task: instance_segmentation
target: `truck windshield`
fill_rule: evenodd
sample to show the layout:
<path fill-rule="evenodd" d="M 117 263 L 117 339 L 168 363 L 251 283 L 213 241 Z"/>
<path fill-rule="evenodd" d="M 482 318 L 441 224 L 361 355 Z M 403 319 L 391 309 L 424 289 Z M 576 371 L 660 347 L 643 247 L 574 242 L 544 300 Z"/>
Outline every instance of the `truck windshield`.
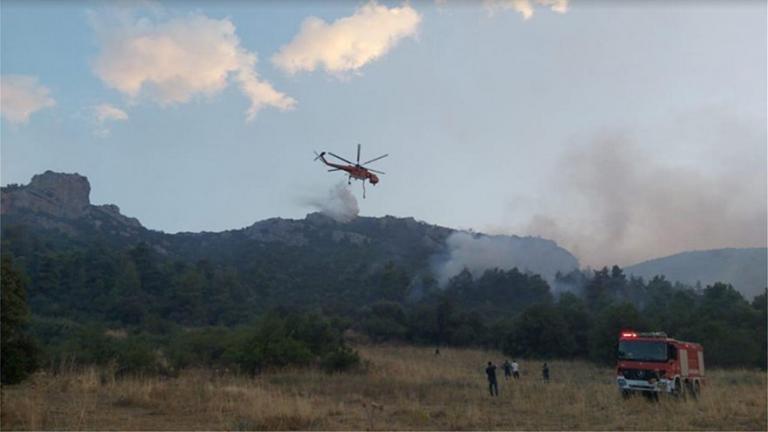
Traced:
<path fill-rule="evenodd" d="M 667 361 L 667 351 L 666 344 L 662 342 L 642 341 L 620 341 L 618 349 L 618 358 L 621 360 L 648 361 Z"/>

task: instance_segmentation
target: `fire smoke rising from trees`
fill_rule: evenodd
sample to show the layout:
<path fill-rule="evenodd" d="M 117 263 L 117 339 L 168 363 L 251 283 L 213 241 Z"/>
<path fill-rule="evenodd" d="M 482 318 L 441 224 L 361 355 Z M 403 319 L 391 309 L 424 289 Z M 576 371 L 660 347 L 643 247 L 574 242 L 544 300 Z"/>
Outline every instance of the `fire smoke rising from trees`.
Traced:
<path fill-rule="evenodd" d="M 509 270 L 516 267 L 522 272 L 528 271 L 542 275 L 545 279 L 552 280 L 557 271 L 565 273 L 579 267 L 577 259 L 550 241 L 544 239 L 503 236 L 472 235 L 466 232 L 455 232 L 446 239 L 446 254 L 435 259 L 433 264 L 433 268 L 439 284 L 443 287 L 449 279 L 459 273 L 465 268 L 472 272 L 475 277 L 479 277 L 485 270 L 496 268 L 504 270 Z"/>
<path fill-rule="evenodd" d="M 358 216 L 359 212 L 359 206 L 356 198 L 350 191 L 345 182 L 341 181 L 334 186 L 329 190 L 324 198 L 311 198 L 306 200 L 307 204 L 315 209 L 339 222 L 344 223 L 348 222 Z"/>
<path fill-rule="evenodd" d="M 685 160 L 674 164 L 620 136 L 604 137 L 573 151 L 563 159 L 550 196 L 543 196 L 543 204 L 527 222 L 517 226 L 513 231 L 552 239 L 578 256 L 583 263 L 596 267 L 613 264 L 626 265 L 687 250 L 713 249 L 727 247 L 764 247 L 766 243 L 766 196 L 765 135 L 738 131 L 715 139 L 716 145 L 703 144 Z M 713 161 L 706 165 L 697 160 L 702 154 Z"/>

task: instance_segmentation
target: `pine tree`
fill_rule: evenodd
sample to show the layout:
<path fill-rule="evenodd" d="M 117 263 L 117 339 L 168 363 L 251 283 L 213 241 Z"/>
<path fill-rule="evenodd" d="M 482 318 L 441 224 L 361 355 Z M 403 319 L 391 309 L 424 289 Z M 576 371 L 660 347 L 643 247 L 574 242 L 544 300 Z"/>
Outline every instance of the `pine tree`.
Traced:
<path fill-rule="evenodd" d="M 23 276 L 14 266 L 10 256 L 3 256 L 0 278 L 1 303 L 0 330 L 2 334 L 1 355 L 1 380 L 3 384 L 14 384 L 20 382 L 37 368 L 37 349 L 32 339 L 26 332 L 26 325 L 29 319 L 29 312 L 27 307 L 25 286 Z"/>

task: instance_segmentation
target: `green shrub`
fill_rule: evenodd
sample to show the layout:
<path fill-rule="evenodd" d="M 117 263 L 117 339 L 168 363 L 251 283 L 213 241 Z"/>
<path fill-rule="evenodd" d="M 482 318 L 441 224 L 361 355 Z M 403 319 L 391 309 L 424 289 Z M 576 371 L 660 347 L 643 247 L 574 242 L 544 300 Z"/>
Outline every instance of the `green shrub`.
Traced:
<path fill-rule="evenodd" d="M 320 364 L 321 368 L 327 372 L 339 372 L 351 370 L 361 365 L 361 360 L 358 353 L 350 348 L 342 345 L 333 351 L 326 353 L 321 359 Z"/>
<path fill-rule="evenodd" d="M 123 375 L 155 374 L 160 371 L 161 367 L 158 356 L 149 344 L 145 341 L 137 337 L 133 337 L 121 341 L 117 344 L 115 356 L 118 367 L 118 374 Z"/>

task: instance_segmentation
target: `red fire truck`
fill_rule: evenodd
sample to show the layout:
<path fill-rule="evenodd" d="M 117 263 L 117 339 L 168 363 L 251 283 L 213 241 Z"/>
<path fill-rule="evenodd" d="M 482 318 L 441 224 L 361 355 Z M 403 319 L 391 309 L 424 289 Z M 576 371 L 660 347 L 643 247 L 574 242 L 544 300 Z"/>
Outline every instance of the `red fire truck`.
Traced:
<path fill-rule="evenodd" d="M 670 338 L 663 332 L 641 333 L 630 331 L 621 331 L 619 339 L 617 358 L 617 383 L 622 395 L 628 396 L 636 392 L 641 392 L 650 397 L 657 397 L 660 392 L 683 398 L 687 395 L 697 399 L 704 384 L 704 359 L 702 346 L 696 343 L 680 341 Z"/>

